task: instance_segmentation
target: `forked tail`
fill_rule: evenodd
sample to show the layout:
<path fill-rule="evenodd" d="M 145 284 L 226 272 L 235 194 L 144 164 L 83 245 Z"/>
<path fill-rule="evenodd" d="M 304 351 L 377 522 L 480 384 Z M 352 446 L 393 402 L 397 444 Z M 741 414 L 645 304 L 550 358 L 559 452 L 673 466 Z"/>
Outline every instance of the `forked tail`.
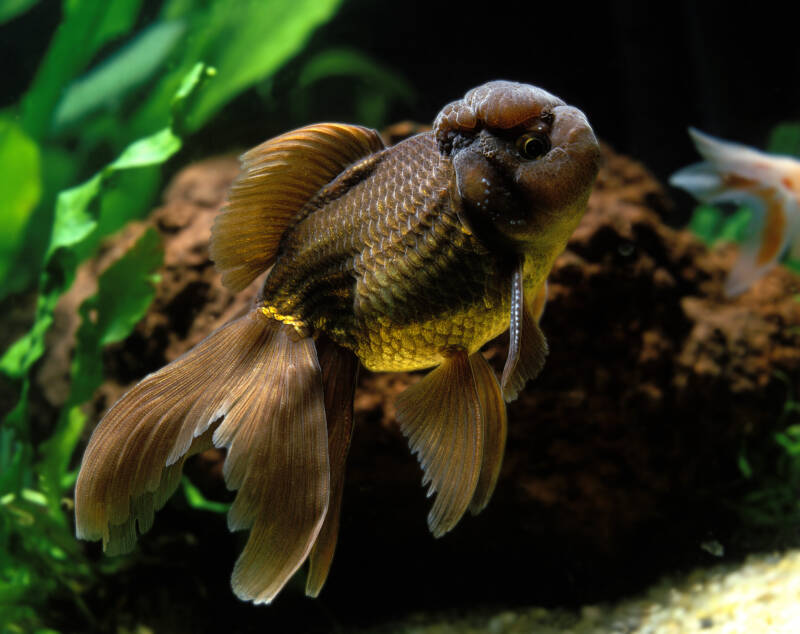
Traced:
<path fill-rule="evenodd" d="M 177 488 L 184 463 L 188 456 L 214 446 L 228 449 L 223 472 L 228 487 L 239 491 L 227 517 L 230 530 L 250 529 L 249 539 L 235 566 L 231 585 L 240 598 L 261 603 L 271 601 L 313 550 L 312 565 L 316 570 L 313 591 L 318 592 L 326 576 L 336 539 L 339 511 L 327 517 L 331 481 L 323 379 L 313 338 L 299 338 L 293 329 L 254 311 L 218 329 L 186 354 L 141 381 L 113 406 L 95 430 L 85 453 L 75 491 L 77 535 L 83 539 L 102 539 L 105 551 L 112 554 L 131 550 L 137 536 L 151 527 L 154 514 Z M 338 348 L 324 357 L 349 369 L 345 373 L 325 373 L 330 392 L 345 396 L 328 406 L 337 409 L 334 454 L 346 453 L 352 419 L 352 386 L 357 365 L 350 360 L 351 352 Z M 334 473 L 335 486 L 340 486 L 340 474 Z"/>

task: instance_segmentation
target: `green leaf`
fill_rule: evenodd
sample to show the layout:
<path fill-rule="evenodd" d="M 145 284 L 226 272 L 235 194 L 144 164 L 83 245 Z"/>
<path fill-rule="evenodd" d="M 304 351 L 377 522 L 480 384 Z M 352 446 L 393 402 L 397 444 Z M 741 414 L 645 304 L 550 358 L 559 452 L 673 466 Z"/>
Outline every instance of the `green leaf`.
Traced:
<path fill-rule="evenodd" d="M 55 217 L 52 235 L 46 256 L 50 259 L 58 249 L 72 246 L 81 241 L 94 230 L 97 222 L 97 198 L 104 180 L 104 173 L 101 172 L 82 184 L 69 189 L 60 193 L 56 203 Z"/>
<path fill-rule="evenodd" d="M 180 141 L 173 133 L 170 126 L 132 144 L 122 152 L 119 158 L 83 184 L 61 193 L 58 198 L 52 235 L 46 254 L 46 263 L 40 281 L 40 293 L 34 325 L 29 332 L 9 348 L 0 360 L 0 370 L 12 378 L 22 378 L 44 351 L 44 336 L 52 322 L 54 309 L 59 297 L 68 289 L 74 279 L 75 270 L 79 262 L 75 252 L 81 243 L 91 238 L 96 240 L 98 236 L 94 233 L 97 228 L 101 204 L 100 194 L 114 175 L 123 170 L 163 163 L 180 148 Z M 200 86 L 200 80 L 205 74 L 201 66 L 199 72 L 196 67 L 190 74 L 195 88 Z M 182 98 L 188 98 L 190 92 Z"/>
<path fill-rule="evenodd" d="M 39 1 L 37 0 L 3 0 L 0 4 L 0 24 L 7 22 L 30 9 L 34 5 Z"/>
<path fill-rule="evenodd" d="M 408 104 L 414 101 L 415 94 L 414 89 L 405 79 L 376 62 L 368 56 L 356 50 L 347 48 L 333 48 L 318 53 L 308 60 L 300 72 L 295 93 L 295 109 L 301 113 L 300 117 L 305 119 L 310 100 L 314 98 L 310 90 L 311 86 L 323 80 L 335 81 L 337 89 L 341 90 L 341 80 L 347 78 L 356 80 L 358 84 L 351 92 L 355 102 L 353 106 L 355 117 L 360 123 L 374 127 L 385 125 L 388 105 L 391 101 L 400 100 Z"/>
<path fill-rule="evenodd" d="M 178 20 L 157 22 L 151 25 L 116 53 L 88 73 L 71 84 L 61 100 L 55 113 L 53 126 L 56 132 L 72 125 L 87 115 L 100 108 L 109 108 L 117 104 L 132 90 L 146 81 L 163 65 L 167 57 L 185 31 L 185 24 Z"/>
<path fill-rule="evenodd" d="M 788 455 L 793 456 L 800 455 L 800 443 L 789 435 L 785 433 L 775 433 L 775 441 L 780 445 L 781 445 Z"/>
<path fill-rule="evenodd" d="M 70 461 L 86 423 L 87 417 L 77 405 L 68 408 L 64 408 L 54 431 L 51 435 L 40 447 L 41 459 L 36 469 L 40 478 L 39 485 L 52 510 L 58 511 L 61 498 L 61 484 L 62 474 L 67 470 Z"/>
<path fill-rule="evenodd" d="M 149 229 L 129 252 L 105 272 L 100 278 L 97 305 L 98 316 L 97 327 L 100 345 L 104 345 L 122 340 L 127 337 L 145 313 L 155 295 L 154 276 L 164 261 L 158 233 L 153 229 Z M 120 293 L 120 289 L 125 289 L 125 293 Z"/>
<path fill-rule="evenodd" d="M 709 205 L 698 205 L 695 209 L 688 225 L 690 231 L 700 238 L 705 244 L 710 244 L 714 242 L 719 232 L 719 227 L 722 220 L 722 212 L 716 207 Z"/>
<path fill-rule="evenodd" d="M 180 149 L 181 141 L 173 132 L 170 126 L 148 137 L 138 140 L 127 147 L 118 158 L 103 171 L 108 174 L 114 171 L 147 166 L 162 163 Z"/>
<path fill-rule="evenodd" d="M 96 321 L 92 328 L 94 341 L 101 346 L 122 340 L 127 337 L 144 314 L 155 294 L 154 277 L 163 262 L 163 255 L 160 245 L 160 236 L 154 229 L 149 228 L 128 252 L 108 268 L 99 278 L 97 295 L 89 302 L 92 308 L 97 314 Z M 126 289 L 123 294 L 119 289 Z"/>
<path fill-rule="evenodd" d="M 134 26 L 141 4 L 141 0 L 116 0 L 112 2 L 101 2 L 93 0 L 64 0 L 63 5 L 63 18 L 32 83 L 22 102 L 23 128 L 35 139 L 41 139 L 49 133 L 54 110 L 65 88 L 90 62 L 99 49 L 110 41 L 126 33 Z"/>
<path fill-rule="evenodd" d="M 753 476 L 753 471 L 751 466 L 745 455 L 743 453 L 739 455 L 737 462 L 739 470 L 743 477 L 750 480 Z"/>
<path fill-rule="evenodd" d="M 738 209 L 732 214 L 726 216 L 720 209 L 712 205 L 702 204 L 696 207 L 688 225 L 689 229 L 704 242 L 709 245 L 722 241 L 735 242 L 742 242 L 747 238 L 751 231 L 752 213 L 749 209 L 743 207 Z"/>
<path fill-rule="evenodd" d="M 97 227 L 100 205 L 99 195 L 104 184 L 115 172 L 161 164 L 181 148 L 181 140 L 167 127 L 154 134 L 133 143 L 126 148 L 118 158 L 86 182 L 61 193 L 57 200 L 53 233 L 47 253 L 47 258 L 52 258 L 57 250 L 67 247 L 71 247 L 86 239 Z"/>
<path fill-rule="evenodd" d="M 724 220 L 720 229 L 717 240 L 724 241 L 741 243 L 750 235 L 751 226 L 753 215 L 749 209 L 743 207 L 738 209 Z"/>
<path fill-rule="evenodd" d="M 182 479 L 182 487 L 188 504 L 195 509 L 208 511 L 223 514 L 229 511 L 230 506 L 229 504 L 208 500 L 197 487 L 195 487 L 185 475 Z"/>
<path fill-rule="evenodd" d="M 0 116 L 0 172 L 3 176 L 3 185 L 0 189 L 0 209 L 2 213 L 3 225 L 0 234 L 0 297 L 5 296 L 6 277 L 13 273 L 13 265 L 22 243 L 30 216 L 39 200 L 41 193 L 41 180 L 40 153 L 37 145 L 22 129 L 18 122 L 6 116 Z"/>
<path fill-rule="evenodd" d="M 146 101 L 133 117 L 131 124 L 133 130 L 138 131 L 150 126 L 154 115 L 168 105 L 185 74 L 199 59 L 218 69 L 217 79 L 185 108 L 187 130 L 196 130 L 237 94 L 272 74 L 301 49 L 313 30 L 331 17 L 342 0 L 241 0 L 235 3 L 224 0 L 211 0 L 202 6 L 182 1 L 166 3 L 162 15 L 163 19 L 186 19 L 187 32 L 176 55 L 170 58 L 171 71 L 162 77 L 157 86 L 149 91 Z"/>
<path fill-rule="evenodd" d="M 410 101 L 414 96 L 414 90 L 406 80 L 376 62 L 368 56 L 355 49 L 345 48 L 332 48 L 321 52 L 310 58 L 301 71 L 298 80 L 298 87 L 302 89 L 322 79 L 348 76 L 360 78 L 381 88 L 384 92 L 396 95 Z"/>
<path fill-rule="evenodd" d="M 47 506 L 47 499 L 41 492 L 31 489 L 23 489 L 21 497 L 25 500 L 39 506 Z"/>
<path fill-rule="evenodd" d="M 771 132 L 767 148 L 770 153 L 789 155 L 800 157 L 800 122 L 787 122 L 775 126 Z"/>
<path fill-rule="evenodd" d="M 219 26 L 214 38 L 209 44 L 208 56 L 202 57 L 218 70 L 219 76 L 212 88 L 199 96 L 189 118 L 190 125 L 195 129 L 203 123 L 233 96 L 274 72 L 302 47 L 314 28 L 331 17 L 340 4 L 340 0 L 250 0 L 246 2 L 216 4 L 221 8 L 215 17 L 219 19 Z"/>
<path fill-rule="evenodd" d="M 34 484 L 29 477 L 33 460 L 33 449 L 31 444 L 20 440 L 18 430 L 7 424 L 0 428 L 0 476 L 0 492 L 19 491 L 24 487 Z"/>
<path fill-rule="evenodd" d="M 41 357 L 44 350 L 44 335 L 52 323 L 54 310 L 57 297 L 39 297 L 37 311 L 38 315 L 31 329 L 8 348 L 0 359 L 0 372 L 13 379 L 20 379 L 25 375 L 36 360 Z M 9 416 L 22 415 L 16 407 Z"/>
<path fill-rule="evenodd" d="M 75 175 L 78 169 L 71 152 L 52 146 L 42 146 L 41 151 L 42 185 L 42 196 L 39 203 L 30 215 L 20 249 L 13 264 L 13 274 L 7 277 L 4 289 L 6 293 L 20 292 L 31 288 L 40 274 L 50 237 L 54 214 L 54 209 L 57 193 L 75 182 Z"/>
<path fill-rule="evenodd" d="M 51 436 L 41 447 L 42 458 L 39 469 L 42 479 L 41 486 L 48 494 L 52 502 L 58 502 L 64 475 L 87 420 L 79 405 L 90 399 L 103 380 L 102 349 L 104 345 L 124 339 L 131 331 L 145 313 L 155 294 L 153 279 L 163 260 L 158 232 L 151 228 L 142 235 L 132 248 L 105 270 L 98 279 L 98 293 L 83 302 L 79 310 L 82 320 L 76 336 L 76 347 L 71 367 L 71 388 L 67 403 Z"/>

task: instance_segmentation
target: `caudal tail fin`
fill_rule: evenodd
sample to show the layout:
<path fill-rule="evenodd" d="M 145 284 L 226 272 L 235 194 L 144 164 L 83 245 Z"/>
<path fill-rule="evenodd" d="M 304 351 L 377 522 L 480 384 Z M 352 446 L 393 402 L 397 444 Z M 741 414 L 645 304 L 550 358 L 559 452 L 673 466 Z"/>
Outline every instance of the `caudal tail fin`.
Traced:
<path fill-rule="evenodd" d="M 92 435 L 84 457 L 75 491 L 77 537 L 103 540 L 104 549 L 110 554 L 130 551 L 138 535 L 151 528 L 154 514 L 177 488 L 185 458 L 212 446 L 227 448 L 223 474 L 228 487 L 239 491 L 227 517 L 230 530 L 250 529 L 249 539 L 233 570 L 232 586 L 240 598 L 262 603 L 271 601 L 311 552 L 323 525 L 329 503 L 330 475 L 323 380 L 313 338 L 298 338 L 293 329 L 254 311 L 224 326 L 165 368 L 146 377 L 111 408 Z"/>

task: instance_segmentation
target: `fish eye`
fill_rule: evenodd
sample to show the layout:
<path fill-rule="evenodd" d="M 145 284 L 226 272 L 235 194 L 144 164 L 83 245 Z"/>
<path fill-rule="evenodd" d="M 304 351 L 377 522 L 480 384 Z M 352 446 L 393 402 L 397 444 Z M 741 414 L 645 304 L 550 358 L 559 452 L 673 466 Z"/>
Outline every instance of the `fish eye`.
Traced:
<path fill-rule="evenodd" d="M 516 146 L 521 155 L 527 159 L 534 160 L 539 158 L 547 153 L 550 149 L 550 142 L 546 135 L 539 133 L 530 133 L 521 135 L 517 140 Z"/>

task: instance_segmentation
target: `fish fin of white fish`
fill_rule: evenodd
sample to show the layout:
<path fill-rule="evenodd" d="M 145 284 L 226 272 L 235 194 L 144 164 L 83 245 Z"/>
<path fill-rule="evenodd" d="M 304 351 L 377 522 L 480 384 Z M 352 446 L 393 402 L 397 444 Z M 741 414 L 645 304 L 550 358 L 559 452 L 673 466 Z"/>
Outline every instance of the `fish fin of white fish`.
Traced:
<path fill-rule="evenodd" d="M 321 335 L 316 344 L 322 376 L 328 435 L 328 451 L 330 467 L 330 498 L 328 510 L 316 541 L 309 557 L 309 567 L 306 585 L 306 595 L 317 597 L 328 576 L 338 538 L 340 513 L 345 473 L 345 465 L 353 428 L 353 402 L 359 367 L 359 361 L 352 351 L 337 345 Z"/>
<path fill-rule="evenodd" d="M 376 131 L 359 126 L 328 123 L 307 126 L 271 139 L 248 151 L 241 157 L 242 173 L 231 187 L 228 203 L 216 220 L 212 232 L 210 252 L 226 286 L 235 292 L 241 290 L 272 265 L 282 236 L 302 207 L 322 188 L 353 163 L 384 148 L 384 144 Z"/>
<path fill-rule="evenodd" d="M 787 251 L 790 257 L 795 260 L 800 260 L 800 194 L 787 194 L 786 213 L 789 219 L 788 223 L 789 227 L 786 238 L 787 246 Z"/>
<path fill-rule="evenodd" d="M 150 527 L 154 510 L 161 507 L 177 486 L 185 457 L 212 445 L 228 448 L 224 469 L 227 486 L 240 490 L 228 516 L 232 528 L 251 528 L 250 537 L 234 572 L 233 587 L 241 598 L 269 602 L 307 557 L 327 510 L 329 478 L 326 427 L 321 378 L 312 338 L 296 340 L 289 328 L 254 311 L 220 328 L 188 352 L 132 388 L 109 411 L 94 432 L 86 450 L 76 486 L 75 498 L 77 537 L 103 540 L 105 550 L 112 554 L 132 549 L 137 535 Z"/>
<path fill-rule="evenodd" d="M 766 174 L 770 171 L 774 157 L 744 145 L 720 139 L 704 133 L 690 126 L 689 134 L 699 154 L 716 170 L 725 175 L 734 175 L 753 182 L 763 182 Z"/>
<path fill-rule="evenodd" d="M 543 368 L 548 349 L 545 337 L 538 325 L 538 319 L 544 309 L 546 286 L 542 285 L 530 302 L 524 298 L 522 265 L 512 273 L 509 337 L 509 350 L 501 381 L 502 392 L 506 403 L 515 400 L 527 381 L 536 377 Z"/>
<path fill-rule="evenodd" d="M 486 507 L 494 491 L 501 469 L 507 434 L 507 413 L 501 390 L 494 372 L 480 352 L 471 354 L 469 359 L 484 419 L 484 434 L 483 453 L 479 478 L 469 508 L 472 514 L 477 514 Z"/>
<path fill-rule="evenodd" d="M 397 418 L 402 432 L 408 439 L 412 452 L 416 454 L 424 472 L 423 486 L 429 483 L 428 496 L 437 495 L 428 517 L 428 526 L 435 537 L 441 537 L 455 526 L 469 506 L 475 492 L 482 466 L 485 420 L 471 365 L 466 350 L 456 350 L 439 366 L 397 397 Z"/>
<path fill-rule="evenodd" d="M 755 191 L 749 192 L 732 190 L 717 197 L 716 202 L 731 202 L 745 206 L 750 209 L 753 215 L 747 238 L 740 246 L 739 255 L 725 283 L 725 291 L 731 297 L 744 291 L 772 267 L 776 264 L 788 245 L 792 232 L 789 225 L 795 213 L 799 213 L 796 203 L 773 189 L 762 188 Z M 794 206 L 795 211 L 790 214 L 787 207 Z"/>
<path fill-rule="evenodd" d="M 702 202 L 712 202 L 727 190 L 738 189 L 751 189 L 769 184 L 774 178 L 775 157 L 763 153 L 743 145 L 722 140 L 703 133 L 693 128 L 689 128 L 689 133 L 699 154 L 704 158 L 704 162 L 691 165 L 676 172 L 668 179 L 671 185 L 685 190 Z"/>
<path fill-rule="evenodd" d="M 724 192 L 723 180 L 721 174 L 709 163 L 703 162 L 694 164 L 679 170 L 670 176 L 669 183 L 674 187 L 685 190 L 700 201 L 707 202 Z"/>

